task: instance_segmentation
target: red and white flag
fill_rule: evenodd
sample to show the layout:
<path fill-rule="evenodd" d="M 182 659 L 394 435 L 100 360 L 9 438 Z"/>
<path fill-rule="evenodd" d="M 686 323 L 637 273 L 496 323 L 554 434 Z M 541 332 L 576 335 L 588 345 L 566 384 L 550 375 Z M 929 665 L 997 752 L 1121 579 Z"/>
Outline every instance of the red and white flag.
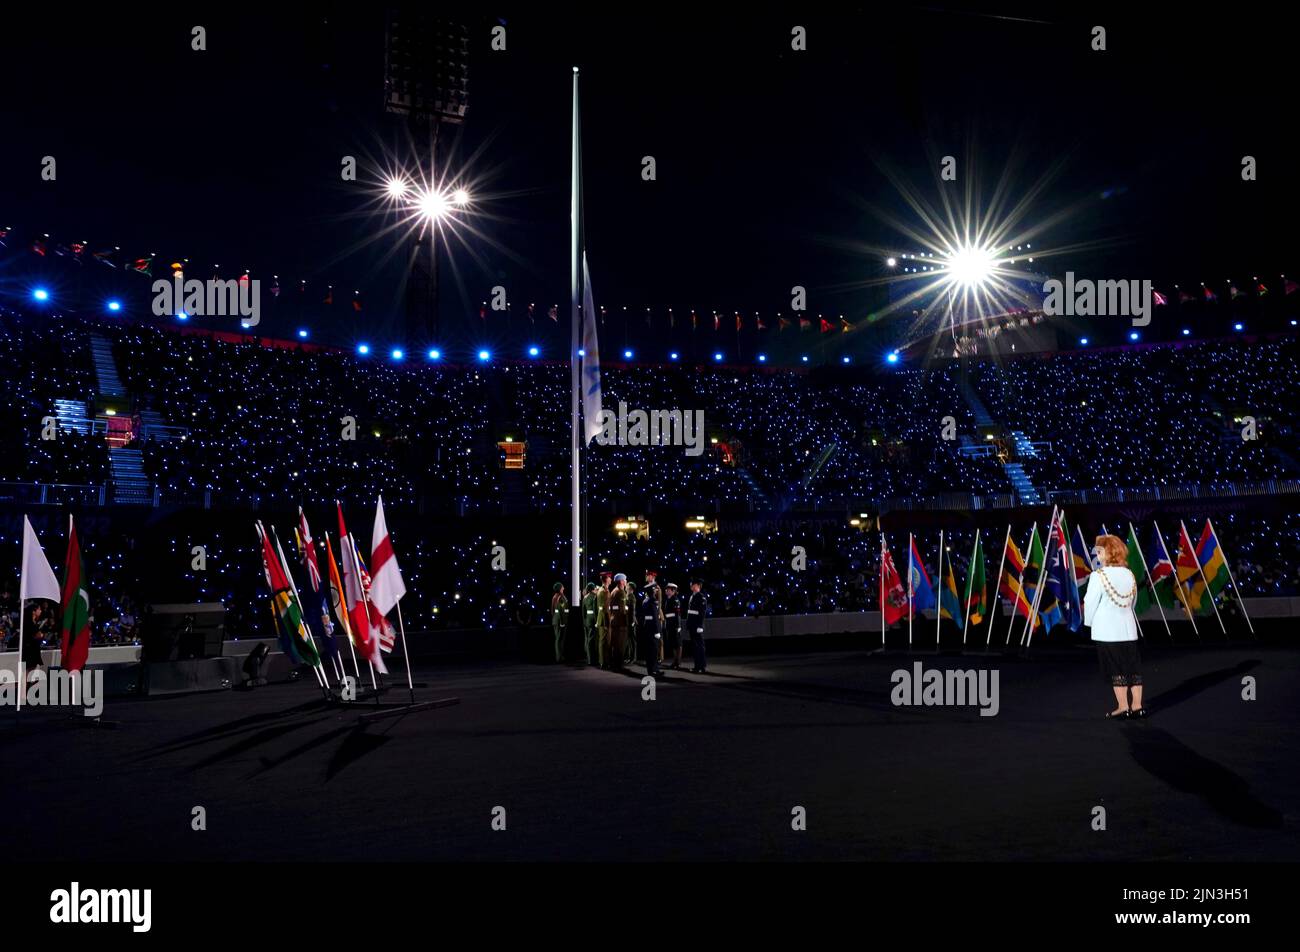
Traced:
<path fill-rule="evenodd" d="M 371 578 L 370 593 L 371 600 L 382 615 L 387 615 L 397 604 L 406 591 L 386 525 L 381 495 L 378 499 L 372 538 L 372 549 L 370 567 Z"/>
<path fill-rule="evenodd" d="M 376 650 L 378 640 L 371 631 L 369 605 L 363 585 L 360 565 L 351 536 L 347 532 L 340 504 L 336 502 L 339 534 L 340 555 L 343 562 L 344 586 L 352 632 L 355 643 L 366 659 L 381 673 L 387 673 L 380 652 Z"/>

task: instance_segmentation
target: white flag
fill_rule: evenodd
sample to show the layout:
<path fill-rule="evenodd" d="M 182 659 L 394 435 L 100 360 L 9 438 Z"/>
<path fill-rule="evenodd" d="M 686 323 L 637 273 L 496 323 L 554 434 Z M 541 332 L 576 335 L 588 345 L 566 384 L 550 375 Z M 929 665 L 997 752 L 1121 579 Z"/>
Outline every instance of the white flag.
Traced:
<path fill-rule="evenodd" d="M 60 588 L 36 535 L 26 516 L 24 516 L 24 529 L 20 586 L 20 601 L 38 598 L 59 602 L 61 598 Z"/>
<path fill-rule="evenodd" d="M 597 317 L 586 258 L 584 249 L 582 260 L 583 280 L 583 319 L 580 367 L 580 380 L 584 429 L 584 447 L 602 431 L 601 419 L 602 410 L 597 322 Z"/>
<path fill-rule="evenodd" d="M 379 497 L 372 536 L 372 547 L 370 571 L 371 581 L 369 592 L 370 600 L 382 615 L 388 615 L 406 591 L 386 525 L 381 497 Z"/>

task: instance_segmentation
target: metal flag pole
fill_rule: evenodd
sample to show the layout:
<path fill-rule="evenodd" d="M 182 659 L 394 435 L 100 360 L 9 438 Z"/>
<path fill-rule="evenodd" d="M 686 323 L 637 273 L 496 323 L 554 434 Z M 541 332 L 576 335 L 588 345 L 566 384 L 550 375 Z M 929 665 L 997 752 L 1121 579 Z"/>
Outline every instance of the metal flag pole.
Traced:
<path fill-rule="evenodd" d="M 359 682 L 359 668 L 355 653 L 355 648 L 350 631 L 350 621 L 347 630 L 344 630 L 344 638 L 348 644 L 354 668 L 354 675 Z M 331 590 L 332 584 L 332 575 L 326 586 L 327 593 Z M 328 531 L 324 533 L 328 551 L 329 542 L 328 537 Z M 339 595 L 342 600 L 346 595 L 340 587 Z M 330 610 L 333 611 L 335 607 L 331 601 L 329 605 Z M 344 607 L 343 614 L 345 618 L 347 615 L 346 608 Z M 338 626 L 342 629 L 344 625 Z M 340 579 L 340 586 L 343 584 Z M 342 666 L 345 672 L 345 666 Z"/>
<path fill-rule="evenodd" d="M 972 588 L 974 576 L 973 572 L 976 556 L 979 548 L 980 530 L 977 529 L 976 539 L 968 569 L 967 591 L 964 599 L 962 635 L 962 645 L 964 650 L 967 643 L 967 630 L 969 619 L 970 598 L 974 593 Z"/>
<path fill-rule="evenodd" d="M 886 648 L 885 591 L 885 581 L 886 543 L 884 533 L 881 531 L 880 569 L 879 573 L 880 583 L 880 598 L 881 634 L 882 641 L 881 646 L 882 651 Z"/>
<path fill-rule="evenodd" d="M 277 534 L 272 525 L 271 533 L 282 568 L 288 581 L 295 601 L 299 605 L 300 618 L 307 633 L 307 636 L 320 661 L 320 654 L 309 626 L 302 617 L 302 602 L 291 574 Z M 329 686 L 328 678 L 323 668 L 323 664 L 309 665 L 317 675 L 318 680 L 328 692 Z"/>
<path fill-rule="evenodd" d="M 1235 592 L 1244 617 L 1246 618 L 1251 634 L 1255 634 L 1251 620 L 1249 617 L 1246 607 L 1232 572 L 1224 550 L 1210 519 L 1207 517 L 1207 524 L 1215 541 L 1217 547 L 1222 555 L 1225 567 L 1228 573 L 1230 581 Z"/>
<path fill-rule="evenodd" d="M 350 531 L 348 537 L 348 545 L 354 572 L 358 586 L 361 590 L 363 604 L 369 604 L 369 599 L 361 580 L 360 563 L 357 553 L 355 538 Z M 368 658 L 373 689 L 375 693 L 376 704 L 379 702 L 376 677 L 377 672 L 373 661 Z M 375 652 L 382 652 L 382 629 L 372 632 Z M 367 609 L 367 619 L 369 614 Z"/>
<path fill-rule="evenodd" d="M 1130 521 L 1129 526 L 1131 536 L 1135 541 L 1139 557 L 1142 564 L 1155 602 L 1159 610 L 1168 635 L 1172 644 L 1172 633 L 1159 598 L 1158 592 L 1141 548 L 1140 541 Z"/>
<path fill-rule="evenodd" d="M 1194 633 L 1199 641 L 1199 631 L 1189 603 L 1178 575 L 1176 562 L 1170 559 L 1172 570 L 1172 577 L 1175 588 L 1179 596 L 1179 601 L 1183 606 L 1188 618 L 1192 625 Z M 1163 534 L 1155 520 L 1153 520 L 1153 525 L 1160 540 L 1165 556 L 1169 558 L 1166 544 L 1163 538 Z"/>
<path fill-rule="evenodd" d="M 1192 557 L 1197 567 L 1200 576 L 1205 586 L 1205 593 L 1210 601 L 1216 617 L 1221 627 L 1221 632 L 1226 636 L 1226 628 L 1219 612 L 1214 595 L 1210 588 L 1194 546 L 1182 520 L 1179 520 L 1183 538 L 1187 540 Z"/>
<path fill-rule="evenodd" d="M 1031 535 L 1022 554 L 1022 566 L 1018 578 L 1018 582 L 1021 600 L 1013 599 L 1005 645 L 1004 648 L 1009 648 L 1020 601 L 1023 600 L 1024 590 L 1025 570 L 1027 566 L 1027 560 L 1032 550 L 1032 546 L 1037 534 L 1037 522 L 1031 526 Z"/>
<path fill-rule="evenodd" d="M 908 607 L 908 619 L 909 623 L 908 632 L 908 648 L 910 653 L 913 642 L 913 615 L 912 568 L 913 534 L 909 531 L 909 545 L 907 555 L 907 585 Z"/>
<path fill-rule="evenodd" d="M 400 598 L 396 605 L 399 624 L 399 631 L 402 638 L 403 650 L 403 654 L 408 680 L 408 689 L 411 699 L 413 705 L 415 702 L 415 698 L 409 660 L 409 655 L 400 606 Z"/>
<path fill-rule="evenodd" d="M 942 592 L 945 586 L 943 578 L 943 560 L 944 550 L 943 546 L 944 530 L 941 528 L 939 544 L 939 554 L 938 573 L 936 580 L 939 590 L 939 594 L 936 600 L 936 653 L 940 650 L 940 644 L 942 609 Z"/>
<path fill-rule="evenodd" d="M 579 349 L 580 345 L 579 227 L 580 223 L 580 127 L 579 122 L 578 69 L 575 65 L 573 69 L 572 98 L 571 176 L 571 234 L 570 238 L 571 316 L 570 360 L 571 366 L 571 561 L 571 594 L 580 592 L 580 553 L 581 519 L 580 496 L 580 394 L 581 382 Z"/>
<path fill-rule="evenodd" d="M 1057 507 L 1054 506 L 1046 537 L 1049 544 L 1043 547 L 1044 553 L 1043 563 L 1041 567 L 1039 580 L 1036 589 L 1030 612 L 1021 641 L 1024 647 L 1028 649 L 1032 643 L 1032 639 L 1040 605 L 1043 591 L 1045 585 L 1048 562 L 1047 555 L 1050 550 L 1050 544 L 1057 522 Z"/>
<path fill-rule="evenodd" d="M 994 588 L 994 596 L 989 608 L 989 623 L 986 635 L 986 651 L 991 648 L 991 636 L 994 624 L 995 609 L 1000 600 L 1000 582 L 1005 565 L 1006 555 L 1011 535 L 1011 525 L 1008 524 L 1007 531 L 1001 556 L 999 569 Z"/>

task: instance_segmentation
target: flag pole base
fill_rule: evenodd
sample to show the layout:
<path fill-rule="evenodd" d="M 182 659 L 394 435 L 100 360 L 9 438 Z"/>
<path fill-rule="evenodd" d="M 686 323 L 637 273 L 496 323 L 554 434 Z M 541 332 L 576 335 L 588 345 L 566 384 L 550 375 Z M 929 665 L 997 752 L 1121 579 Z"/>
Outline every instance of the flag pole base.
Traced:
<path fill-rule="evenodd" d="M 385 718 L 402 716 L 407 714 L 459 705 L 461 700 L 457 697 L 450 697 L 436 700 L 403 704 L 383 705 L 378 709 L 359 715 L 358 722 L 364 724 L 370 723 Z"/>

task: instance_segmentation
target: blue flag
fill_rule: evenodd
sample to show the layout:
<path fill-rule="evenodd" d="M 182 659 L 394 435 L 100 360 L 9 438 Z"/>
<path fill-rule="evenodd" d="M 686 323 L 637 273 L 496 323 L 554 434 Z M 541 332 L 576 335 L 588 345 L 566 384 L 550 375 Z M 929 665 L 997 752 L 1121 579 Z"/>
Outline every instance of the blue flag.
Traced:
<path fill-rule="evenodd" d="M 1082 613 L 1078 588 L 1064 530 L 1059 522 L 1052 527 L 1047 550 L 1047 579 L 1043 600 L 1052 604 L 1040 608 L 1047 630 L 1059 623 L 1064 623 L 1073 631 L 1077 631 L 1082 621 Z"/>
<path fill-rule="evenodd" d="M 909 555 L 908 574 L 908 586 L 911 596 L 913 610 L 918 611 L 935 607 L 936 601 L 934 589 L 913 538 Z"/>

